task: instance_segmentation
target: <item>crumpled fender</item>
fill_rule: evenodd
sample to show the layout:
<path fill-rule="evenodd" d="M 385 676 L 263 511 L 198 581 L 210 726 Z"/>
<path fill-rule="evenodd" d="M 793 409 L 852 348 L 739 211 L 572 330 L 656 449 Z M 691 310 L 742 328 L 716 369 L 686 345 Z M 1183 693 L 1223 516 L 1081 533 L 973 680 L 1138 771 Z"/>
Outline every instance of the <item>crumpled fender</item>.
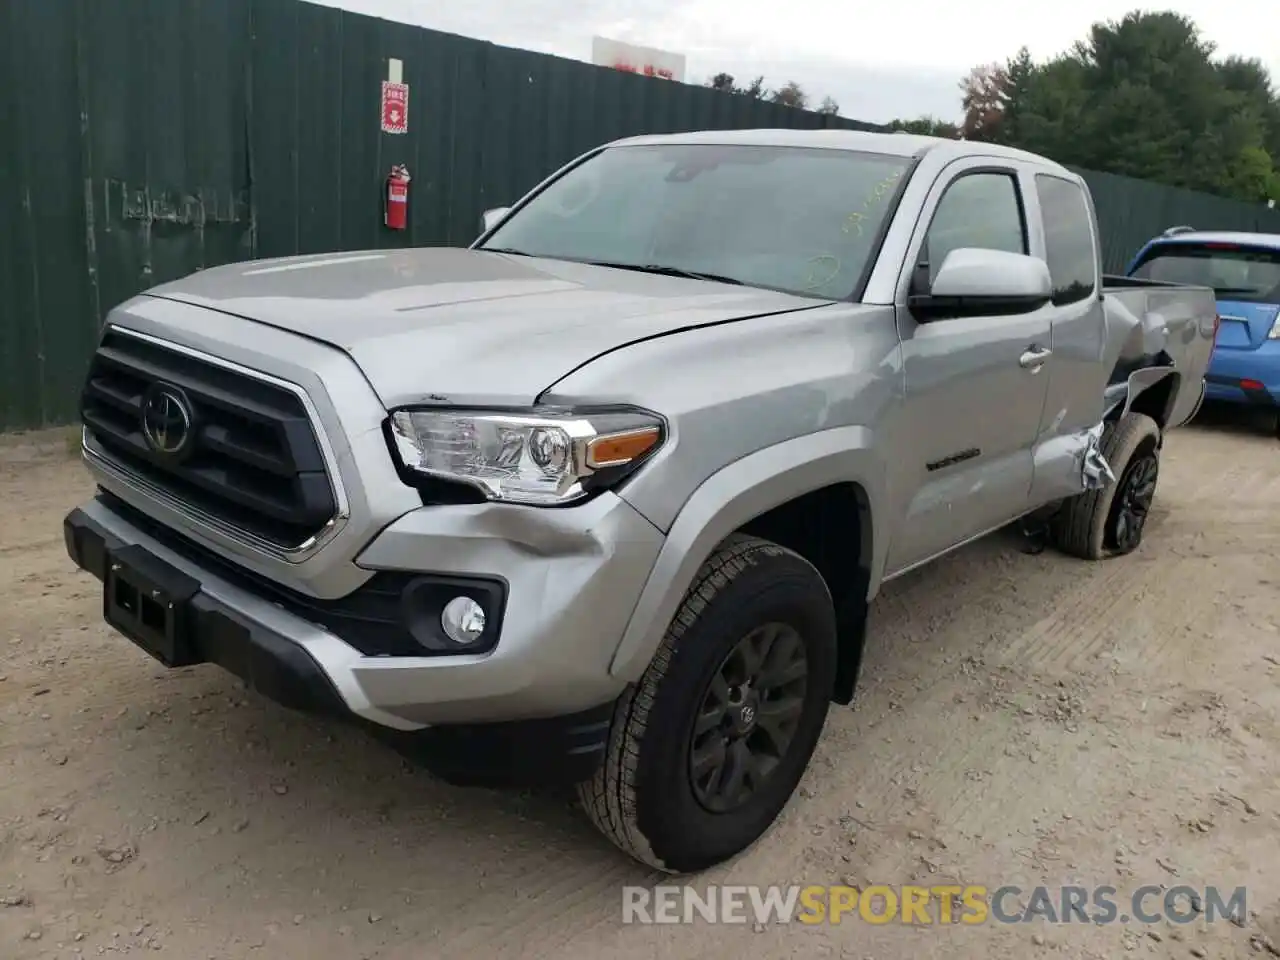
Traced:
<path fill-rule="evenodd" d="M 1118 419 L 1130 412 L 1136 399 L 1142 394 L 1168 377 L 1178 373 L 1166 355 L 1162 363 L 1160 355 L 1146 360 L 1146 365 L 1129 373 L 1126 379 L 1108 387 L 1104 404 L 1104 419 Z M 1118 375 L 1123 375 L 1123 371 L 1116 371 Z"/>
<path fill-rule="evenodd" d="M 1105 421 L 1101 421 L 1085 434 L 1083 448 L 1080 455 L 1081 484 L 1085 490 L 1100 489 L 1116 482 L 1116 477 L 1109 463 L 1101 450 L 1101 440 L 1105 427 Z"/>
<path fill-rule="evenodd" d="M 1135 289 L 1109 293 L 1106 306 L 1107 346 L 1104 357 L 1111 360 L 1111 367 L 1104 393 L 1103 420 L 1113 420 L 1129 413 L 1138 397 L 1168 377 L 1179 372 L 1171 354 L 1170 323 L 1167 316 L 1159 309 L 1150 309 L 1146 291 Z M 1136 297 L 1141 298 L 1140 304 L 1131 302 Z"/>

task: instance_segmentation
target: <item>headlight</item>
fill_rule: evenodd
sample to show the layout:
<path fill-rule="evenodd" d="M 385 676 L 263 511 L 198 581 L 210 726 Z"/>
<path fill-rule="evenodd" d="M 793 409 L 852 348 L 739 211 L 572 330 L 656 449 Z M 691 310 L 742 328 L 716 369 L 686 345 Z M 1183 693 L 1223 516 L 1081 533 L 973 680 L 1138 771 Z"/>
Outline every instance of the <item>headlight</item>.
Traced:
<path fill-rule="evenodd" d="M 536 505 L 562 505 L 585 497 L 593 490 L 621 479 L 660 446 L 663 440 L 663 422 L 648 412 L 556 413 L 513 414 L 479 411 L 415 409 L 394 411 L 389 422 L 394 451 L 408 473 L 474 485 L 490 500 Z"/>

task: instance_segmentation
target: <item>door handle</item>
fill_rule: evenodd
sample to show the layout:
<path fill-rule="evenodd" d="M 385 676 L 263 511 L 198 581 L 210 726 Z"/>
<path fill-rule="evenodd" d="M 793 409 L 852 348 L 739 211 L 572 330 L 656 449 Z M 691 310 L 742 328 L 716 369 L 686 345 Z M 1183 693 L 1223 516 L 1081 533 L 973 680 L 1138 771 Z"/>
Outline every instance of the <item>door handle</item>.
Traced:
<path fill-rule="evenodd" d="M 1020 366 L 1033 372 L 1037 372 L 1051 355 L 1052 351 L 1047 348 L 1037 347 L 1033 347 L 1022 354 L 1019 359 Z"/>

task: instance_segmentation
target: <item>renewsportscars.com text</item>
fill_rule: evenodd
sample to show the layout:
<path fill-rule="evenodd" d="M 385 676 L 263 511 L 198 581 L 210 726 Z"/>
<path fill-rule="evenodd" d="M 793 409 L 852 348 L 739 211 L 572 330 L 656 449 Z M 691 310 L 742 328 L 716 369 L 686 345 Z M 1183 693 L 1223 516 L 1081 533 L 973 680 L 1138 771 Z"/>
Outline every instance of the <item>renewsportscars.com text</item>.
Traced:
<path fill-rule="evenodd" d="M 1075 886 L 1023 888 L 1007 885 L 992 889 L 976 885 L 899 886 L 875 885 L 860 889 L 852 886 L 709 886 L 704 892 L 690 886 L 662 885 L 652 888 L 636 886 L 623 887 L 623 922 L 630 924 L 731 923 L 769 923 L 836 924 L 847 921 L 875 924 L 900 923 L 914 925 L 948 924 L 1023 923 L 1157 924 L 1166 921 L 1185 925 L 1203 916 L 1209 922 L 1225 919 L 1241 922 L 1247 917 L 1246 888 L 1221 889 L 1149 884 L 1123 896 L 1113 886 Z"/>

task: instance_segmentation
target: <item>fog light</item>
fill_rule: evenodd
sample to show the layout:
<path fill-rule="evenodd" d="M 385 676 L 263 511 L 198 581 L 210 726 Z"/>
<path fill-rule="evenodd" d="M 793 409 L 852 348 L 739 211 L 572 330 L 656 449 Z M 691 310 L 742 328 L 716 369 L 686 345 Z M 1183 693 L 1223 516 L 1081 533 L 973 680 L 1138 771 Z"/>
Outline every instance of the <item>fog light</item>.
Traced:
<path fill-rule="evenodd" d="M 441 626 L 446 635 L 454 642 L 462 646 L 470 645 L 479 639 L 483 633 L 486 625 L 486 618 L 484 610 L 479 603 L 469 597 L 459 596 L 452 599 L 444 608 L 441 615 Z"/>

